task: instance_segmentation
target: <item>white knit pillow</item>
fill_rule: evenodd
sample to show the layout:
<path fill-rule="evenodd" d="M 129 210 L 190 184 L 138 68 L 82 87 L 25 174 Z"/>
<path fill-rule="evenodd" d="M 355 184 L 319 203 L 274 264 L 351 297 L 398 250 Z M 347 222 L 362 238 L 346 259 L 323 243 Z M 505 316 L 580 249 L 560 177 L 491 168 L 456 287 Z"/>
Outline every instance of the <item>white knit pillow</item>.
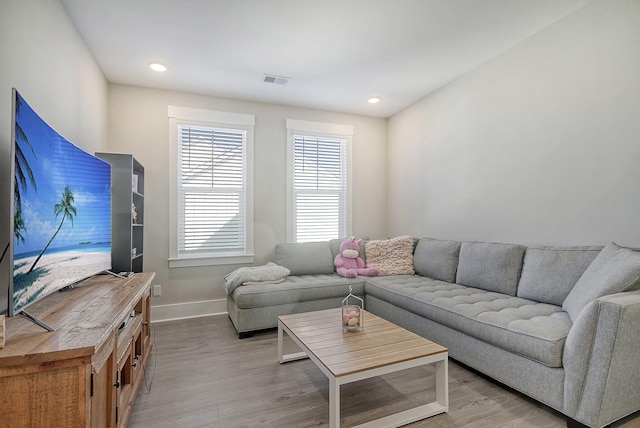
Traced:
<path fill-rule="evenodd" d="M 377 267 L 380 276 L 393 275 L 411 275 L 415 273 L 413 265 L 413 259 L 414 241 L 412 237 L 408 236 L 402 236 L 400 237 L 384 240 L 371 240 L 365 243 L 366 267 Z"/>

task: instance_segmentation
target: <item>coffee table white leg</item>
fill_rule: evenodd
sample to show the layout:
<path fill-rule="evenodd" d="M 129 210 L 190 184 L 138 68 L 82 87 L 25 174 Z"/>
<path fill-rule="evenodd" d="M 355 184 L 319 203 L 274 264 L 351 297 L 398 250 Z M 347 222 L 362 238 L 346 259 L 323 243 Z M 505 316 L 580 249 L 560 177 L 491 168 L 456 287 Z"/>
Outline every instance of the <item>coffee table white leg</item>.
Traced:
<path fill-rule="evenodd" d="M 329 376 L 329 428 L 340 428 L 340 385 L 333 376 Z"/>
<path fill-rule="evenodd" d="M 293 339 L 288 329 L 285 328 L 280 320 L 278 320 L 278 362 L 283 363 L 303 359 L 309 358 L 307 354 L 304 352 L 293 353 L 284 355 L 284 333 L 288 333 L 286 334 Z M 297 344 L 301 347 L 300 343 Z"/>
<path fill-rule="evenodd" d="M 448 357 L 445 357 L 443 361 L 435 362 L 436 372 L 436 402 L 444 407 L 444 412 L 449 412 L 449 403 L 448 380 Z"/>
<path fill-rule="evenodd" d="M 283 364 L 283 331 L 282 326 L 280 321 L 278 319 L 278 361 Z"/>

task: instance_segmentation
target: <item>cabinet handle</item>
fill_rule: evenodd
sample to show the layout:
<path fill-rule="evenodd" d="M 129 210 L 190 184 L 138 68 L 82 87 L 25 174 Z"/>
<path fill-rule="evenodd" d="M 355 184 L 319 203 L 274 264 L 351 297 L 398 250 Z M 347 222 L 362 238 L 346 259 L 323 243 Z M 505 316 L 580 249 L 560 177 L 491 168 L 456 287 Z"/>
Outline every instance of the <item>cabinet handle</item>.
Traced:
<path fill-rule="evenodd" d="M 120 387 L 120 383 L 119 381 L 115 381 L 117 382 L 113 385 L 115 388 L 119 388 Z"/>

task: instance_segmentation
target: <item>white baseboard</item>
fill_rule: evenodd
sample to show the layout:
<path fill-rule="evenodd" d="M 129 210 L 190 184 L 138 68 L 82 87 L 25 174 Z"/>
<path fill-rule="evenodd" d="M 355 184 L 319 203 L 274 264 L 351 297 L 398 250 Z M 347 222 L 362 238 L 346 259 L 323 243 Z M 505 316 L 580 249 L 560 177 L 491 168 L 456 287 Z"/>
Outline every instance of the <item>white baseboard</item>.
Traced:
<path fill-rule="evenodd" d="M 226 299 L 219 299 L 217 300 L 211 300 L 164 305 L 151 306 L 151 322 L 159 322 L 200 317 L 227 314 Z"/>

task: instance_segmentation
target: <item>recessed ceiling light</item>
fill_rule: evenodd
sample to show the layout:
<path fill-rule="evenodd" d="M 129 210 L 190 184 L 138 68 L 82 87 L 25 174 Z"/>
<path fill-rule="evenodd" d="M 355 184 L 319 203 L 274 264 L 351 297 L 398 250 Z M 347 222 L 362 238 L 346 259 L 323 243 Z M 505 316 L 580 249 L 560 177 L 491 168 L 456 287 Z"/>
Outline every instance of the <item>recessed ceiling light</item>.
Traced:
<path fill-rule="evenodd" d="M 167 66 L 159 62 L 150 62 L 148 64 L 151 69 L 158 72 L 164 72 L 167 70 Z"/>
<path fill-rule="evenodd" d="M 375 104 L 381 101 L 381 98 L 376 96 L 375 96 L 368 99 L 368 103 L 373 104 Z"/>

